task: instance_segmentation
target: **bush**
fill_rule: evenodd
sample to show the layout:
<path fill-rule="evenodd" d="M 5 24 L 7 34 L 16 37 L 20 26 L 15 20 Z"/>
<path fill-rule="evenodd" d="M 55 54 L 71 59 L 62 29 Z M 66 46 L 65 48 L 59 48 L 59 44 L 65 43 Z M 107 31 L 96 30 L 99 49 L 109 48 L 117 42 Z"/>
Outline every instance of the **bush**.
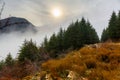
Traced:
<path fill-rule="evenodd" d="M 86 67 L 89 69 L 92 69 L 97 67 L 96 62 L 94 59 L 87 59 L 89 60 L 85 60 Z"/>

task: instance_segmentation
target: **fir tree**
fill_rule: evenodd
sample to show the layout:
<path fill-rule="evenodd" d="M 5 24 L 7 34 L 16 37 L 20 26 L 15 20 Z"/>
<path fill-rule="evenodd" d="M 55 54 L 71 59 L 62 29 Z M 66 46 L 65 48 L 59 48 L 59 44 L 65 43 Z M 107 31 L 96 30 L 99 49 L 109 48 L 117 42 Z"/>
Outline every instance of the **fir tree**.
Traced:
<path fill-rule="evenodd" d="M 120 10 L 117 17 L 116 30 L 116 39 L 118 39 L 119 41 L 120 37 Z"/>
<path fill-rule="evenodd" d="M 46 36 L 44 39 L 43 45 L 42 43 L 42 47 L 46 49 L 47 51 L 48 49 L 47 50 L 48 46 L 48 40 Z"/>
<path fill-rule="evenodd" d="M 71 47 L 73 48 L 73 44 L 75 41 L 75 37 L 77 32 L 74 30 L 74 23 L 73 23 L 71 24 L 70 24 L 65 33 L 64 39 L 65 43 L 65 49 L 67 49 Z"/>
<path fill-rule="evenodd" d="M 51 53 L 50 56 L 52 57 L 56 57 L 57 53 L 56 55 L 57 51 L 57 47 L 58 43 L 57 38 L 55 32 L 50 38 L 47 49 L 49 50 L 47 51 Z"/>
<path fill-rule="evenodd" d="M 5 60 L 5 64 L 8 66 L 12 66 L 14 63 L 14 61 L 10 53 L 9 53 L 6 58 Z"/>
<path fill-rule="evenodd" d="M 117 22 L 117 17 L 115 12 L 113 12 L 111 18 L 109 22 L 109 27 L 108 25 L 109 31 L 109 35 L 111 39 L 116 39 L 117 37 L 117 31 L 116 33 L 117 29 L 117 24 L 116 26 Z"/>
<path fill-rule="evenodd" d="M 4 68 L 5 64 L 4 60 L 1 60 L 0 63 L 0 71 Z"/>
<path fill-rule="evenodd" d="M 87 39 L 87 44 L 91 44 L 98 43 L 99 42 L 99 38 L 96 31 L 95 30 L 92 26 L 88 20 L 86 24 L 87 26 L 87 30 L 86 28 L 87 35 L 86 33 Z"/>
<path fill-rule="evenodd" d="M 107 41 L 109 38 L 108 28 L 106 29 L 104 29 L 102 33 L 101 40 L 103 42 Z"/>
<path fill-rule="evenodd" d="M 64 31 L 61 27 L 60 30 L 57 35 L 57 39 L 58 45 L 57 44 L 58 50 L 57 48 L 58 52 L 62 52 L 64 49 Z"/>
<path fill-rule="evenodd" d="M 39 53 L 38 49 L 35 43 L 32 42 L 32 40 L 28 41 L 25 40 L 24 43 L 19 51 L 19 53 L 18 60 L 24 62 L 26 60 L 36 61 L 38 59 Z"/>

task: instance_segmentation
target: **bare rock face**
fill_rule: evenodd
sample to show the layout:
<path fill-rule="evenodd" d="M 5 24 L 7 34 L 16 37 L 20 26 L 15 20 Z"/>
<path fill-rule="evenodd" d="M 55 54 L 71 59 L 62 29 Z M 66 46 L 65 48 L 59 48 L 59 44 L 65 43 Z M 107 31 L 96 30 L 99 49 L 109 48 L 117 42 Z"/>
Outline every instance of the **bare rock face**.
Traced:
<path fill-rule="evenodd" d="M 22 32 L 22 33 L 27 31 L 36 32 L 37 31 L 35 26 L 31 23 L 25 19 L 23 18 L 14 17 L 10 17 L 5 19 L 0 20 L 0 33 L 7 33 L 15 31 L 16 32 L 17 31 L 18 32 Z"/>

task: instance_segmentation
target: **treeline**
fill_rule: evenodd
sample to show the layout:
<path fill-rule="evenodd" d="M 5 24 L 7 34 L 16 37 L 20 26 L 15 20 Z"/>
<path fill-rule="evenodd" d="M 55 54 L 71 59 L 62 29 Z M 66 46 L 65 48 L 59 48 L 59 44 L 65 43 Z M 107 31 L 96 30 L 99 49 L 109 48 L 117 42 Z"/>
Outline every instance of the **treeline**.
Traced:
<path fill-rule="evenodd" d="M 89 21 L 86 21 L 83 17 L 79 22 L 77 19 L 77 21 L 70 24 L 66 30 L 63 30 L 61 27 L 58 33 L 56 35 L 55 33 L 48 39 L 46 36 L 41 46 L 39 47 L 38 48 L 34 42 L 33 44 L 32 40 L 30 41 L 25 41 L 19 52 L 18 60 L 21 61 L 25 61 L 23 60 L 28 59 L 32 61 L 36 61 L 43 60 L 45 58 L 55 58 L 59 57 L 59 55 L 63 54 L 68 51 L 73 50 L 79 49 L 85 45 L 87 44 L 91 44 L 98 43 L 99 41 L 98 35 L 97 34 L 95 30 L 92 26 Z"/>
<path fill-rule="evenodd" d="M 5 60 L 0 62 L 0 75 L 6 77 L 6 75 L 12 77 L 16 78 L 20 78 L 24 77 L 28 75 L 35 74 L 33 73 L 39 71 L 42 62 L 43 62 L 51 58 L 58 58 L 59 56 L 60 55 L 66 53 L 68 51 L 78 49 L 85 45 L 85 44 L 89 44 L 98 43 L 99 41 L 99 39 L 95 30 L 92 26 L 89 21 L 87 21 L 83 18 L 82 17 L 81 21 L 77 21 L 70 24 L 66 30 L 64 30 L 61 28 L 59 32 L 56 35 L 55 33 L 48 39 L 49 38 L 45 37 L 44 41 L 40 47 L 38 47 L 32 40 L 28 41 L 26 39 L 20 48 L 20 49 L 18 53 L 18 57 L 15 59 L 12 58 L 11 54 L 8 54 Z"/>
<path fill-rule="evenodd" d="M 99 41 L 98 35 L 97 34 L 95 30 L 92 26 L 89 21 L 86 21 L 83 17 L 80 21 L 78 20 L 74 22 L 71 23 L 66 30 L 65 30 L 61 28 L 57 34 L 54 33 L 49 39 L 46 36 L 41 46 L 39 48 L 32 40 L 28 41 L 25 40 L 20 49 L 18 53 L 18 57 L 15 59 L 12 58 L 11 54 L 8 54 L 8 55 L 5 60 L 0 62 L 0 77 L 7 76 L 9 76 L 8 75 L 12 77 L 21 78 L 31 74 L 40 69 L 41 62 L 42 62 L 51 58 L 55 58 L 60 57 L 58 56 L 67 52 L 67 51 L 79 49 L 85 45 L 90 44 L 98 43 Z M 120 36 L 119 34 L 120 32 L 120 11 L 117 16 L 115 12 L 113 12 L 109 22 L 109 24 L 107 28 L 103 30 L 101 41 L 103 42 L 109 40 L 119 40 Z"/>
<path fill-rule="evenodd" d="M 103 30 L 101 38 L 102 43 L 103 42 L 109 40 L 116 42 L 116 41 L 120 41 L 120 10 L 118 14 L 117 14 L 114 12 L 113 12 L 109 21 L 108 27 L 107 28 Z"/>
<path fill-rule="evenodd" d="M 5 59 L 5 60 L 0 61 L 0 79 L 1 80 L 1 78 L 3 77 L 7 78 L 5 77 L 9 77 L 9 79 L 2 79 L 2 80 L 16 80 L 20 79 L 20 80 L 24 77 L 28 75 L 34 74 L 35 73 L 40 70 L 40 66 L 42 62 L 48 60 L 49 58 L 48 54 L 40 47 L 37 46 L 36 43 L 31 40 L 29 41 L 25 40 L 21 47 L 20 48 L 19 52 L 17 53 L 18 55 L 19 56 L 14 59 L 11 55 L 10 52 Z M 13 78 L 15 79 L 10 79 Z"/>
<path fill-rule="evenodd" d="M 78 20 L 75 22 L 70 24 L 66 30 L 64 30 L 61 28 L 59 32 L 56 35 L 55 33 L 51 36 L 49 40 L 48 40 L 46 36 L 44 40 L 44 41 L 42 45 L 42 46 L 45 50 L 51 54 L 51 56 L 55 57 L 61 53 L 69 49 L 73 49 L 72 50 L 81 48 L 82 47 L 87 44 L 91 44 L 98 43 L 99 41 L 99 39 L 97 34 L 95 30 L 92 26 L 89 21 L 86 21 L 83 17 L 80 22 L 79 20 L 78 22 Z"/>

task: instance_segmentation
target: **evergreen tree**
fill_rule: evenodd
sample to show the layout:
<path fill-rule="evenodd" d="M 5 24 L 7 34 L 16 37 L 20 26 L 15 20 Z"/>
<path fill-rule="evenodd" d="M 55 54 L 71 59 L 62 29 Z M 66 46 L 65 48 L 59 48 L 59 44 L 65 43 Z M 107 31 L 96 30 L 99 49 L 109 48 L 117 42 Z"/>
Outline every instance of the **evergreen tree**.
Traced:
<path fill-rule="evenodd" d="M 72 32 L 72 29 L 74 24 L 72 24 L 74 23 L 70 24 L 65 33 L 64 38 L 64 45 L 65 43 L 64 48 L 67 49 L 68 49 L 68 48 L 70 45 L 71 40 L 71 36 L 73 36 L 71 32 Z"/>
<path fill-rule="evenodd" d="M 120 10 L 117 17 L 116 30 L 116 39 L 118 39 L 119 41 L 120 37 Z"/>
<path fill-rule="evenodd" d="M 62 27 L 56 36 L 54 33 L 52 36 L 51 36 L 49 41 L 46 40 L 48 39 L 45 39 L 43 44 L 48 44 L 47 45 L 45 45 L 45 47 L 48 51 L 49 52 L 53 53 L 52 55 L 56 56 L 58 52 L 59 53 L 60 53 L 65 50 L 70 49 L 78 49 L 85 45 L 86 44 L 91 44 L 99 42 L 99 39 L 97 34 L 95 30 L 91 25 L 88 20 L 88 22 L 85 22 L 87 21 L 83 18 L 82 17 L 81 21 L 79 21 L 77 20 L 76 22 L 69 25 L 66 31 L 62 30 Z"/>
<path fill-rule="evenodd" d="M 113 12 L 110 19 L 109 24 L 107 29 L 103 31 L 102 37 L 102 41 L 104 41 L 110 39 L 113 41 L 118 41 L 120 38 L 120 10 L 117 16 L 115 12 Z"/>
<path fill-rule="evenodd" d="M 109 22 L 109 27 L 108 25 L 109 31 L 109 35 L 111 39 L 117 39 L 117 31 L 116 33 L 117 29 L 117 24 L 116 26 L 117 22 L 117 17 L 115 12 L 113 12 L 111 18 Z"/>
<path fill-rule="evenodd" d="M 83 39 L 83 35 L 84 35 L 82 31 L 85 26 L 85 19 L 83 17 L 82 19 L 79 23 L 77 19 L 77 22 L 75 24 L 76 31 L 74 32 L 76 33 L 75 38 L 76 42 L 75 40 L 75 44 L 74 48 L 78 48 L 82 47 L 84 42 Z M 83 28 L 83 26 L 84 26 L 84 27 Z"/>
<path fill-rule="evenodd" d="M 23 61 L 28 60 L 34 61 L 38 60 L 39 54 L 38 48 L 37 48 L 36 44 L 31 41 L 33 40 L 27 41 L 25 39 L 24 43 L 21 48 L 19 52 L 18 60 L 21 61 L 25 62 Z"/>
<path fill-rule="evenodd" d="M 60 30 L 57 35 L 57 41 L 58 43 L 57 48 L 58 46 L 57 50 L 58 52 L 62 52 L 64 49 L 64 31 L 61 27 Z"/>
<path fill-rule="evenodd" d="M 14 64 L 14 60 L 11 55 L 10 53 L 9 53 L 6 58 L 5 60 L 5 64 L 8 66 L 12 66 Z"/>
<path fill-rule="evenodd" d="M 5 65 L 5 63 L 2 59 L 2 61 L 0 61 L 0 72 L 2 70 Z"/>
<path fill-rule="evenodd" d="M 82 46 L 81 47 L 85 44 L 87 44 L 87 40 L 89 40 L 88 36 L 90 35 L 89 32 L 88 26 L 86 25 L 86 21 L 83 17 L 80 23 L 80 30 L 81 38 Z"/>
<path fill-rule="evenodd" d="M 95 30 L 92 26 L 88 20 L 86 24 L 87 25 L 86 32 L 87 32 L 86 37 L 86 41 L 87 39 L 86 44 L 91 44 L 98 43 L 99 42 L 99 38 L 96 31 Z"/>
<path fill-rule="evenodd" d="M 109 38 L 108 28 L 106 29 L 104 29 L 102 33 L 101 40 L 103 42 L 107 41 Z"/>
<path fill-rule="evenodd" d="M 52 57 L 56 56 L 56 54 L 52 54 L 53 53 L 57 53 L 57 46 L 58 44 L 56 34 L 54 33 L 50 38 L 48 45 L 47 49 L 48 47 L 48 52 L 52 53 L 51 54 L 51 56 L 54 56 Z"/>
<path fill-rule="evenodd" d="M 66 40 L 65 38 L 67 44 L 67 48 L 73 47 L 71 48 L 75 49 L 82 47 L 84 44 L 91 44 L 99 42 L 99 39 L 97 34 L 95 30 L 90 24 L 91 23 L 87 22 L 86 21 L 83 17 L 82 19 L 79 23 L 78 20 L 74 23 L 71 24 L 66 31 L 65 36 Z"/>
<path fill-rule="evenodd" d="M 74 23 L 70 24 L 65 33 L 65 39 L 64 37 L 65 41 L 65 49 L 73 48 L 74 49 L 76 45 L 76 40 L 78 39 L 76 39 L 78 32 L 77 28 L 78 22 L 77 20 L 76 23 L 76 27 Z"/>
<path fill-rule="evenodd" d="M 82 31 L 80 31 L 82 35 L 82 42 L 83 40 L 82 45 L 83 43 L 82 47 L 84 44 L 92 44 L 100 42 L 99 41 L 98 35 L 97 34 L 95 30 L 92 26 L 88 20 L 87 23 L 83 17 L 80 24 L 81 29 L 80 30 Z"/>
<path fill-rule="evenodd" d="M 42 43 L 42 47 L 46 49 L 47 51 L 48 49 L 47 50 L 48 46 L 48 40 L 46 36 L 44 39 L 43 45 Z"/>
<path fill-rule="evenodd" d="M 99 38 L 97 34 L 97 33 L 94 28 L 91 28 L 91 35 L 90 39 L 91 37 L 91 42 L 87 44 L 91 44 L 98 43 L 99 42 Z"/>
<path fill-rule="evenodd" d="M 75 49 L 79 47 L 79 49 L 82 45 L 82 38 L 81 29 L 80 22 L 77 20 L 76 22 L 71 24 L 68 28 L 65 33 L 65 40 L 67 44 L 66 47 L 67 45 L 66 49 L 70 49 L 69 48 Z"/>

